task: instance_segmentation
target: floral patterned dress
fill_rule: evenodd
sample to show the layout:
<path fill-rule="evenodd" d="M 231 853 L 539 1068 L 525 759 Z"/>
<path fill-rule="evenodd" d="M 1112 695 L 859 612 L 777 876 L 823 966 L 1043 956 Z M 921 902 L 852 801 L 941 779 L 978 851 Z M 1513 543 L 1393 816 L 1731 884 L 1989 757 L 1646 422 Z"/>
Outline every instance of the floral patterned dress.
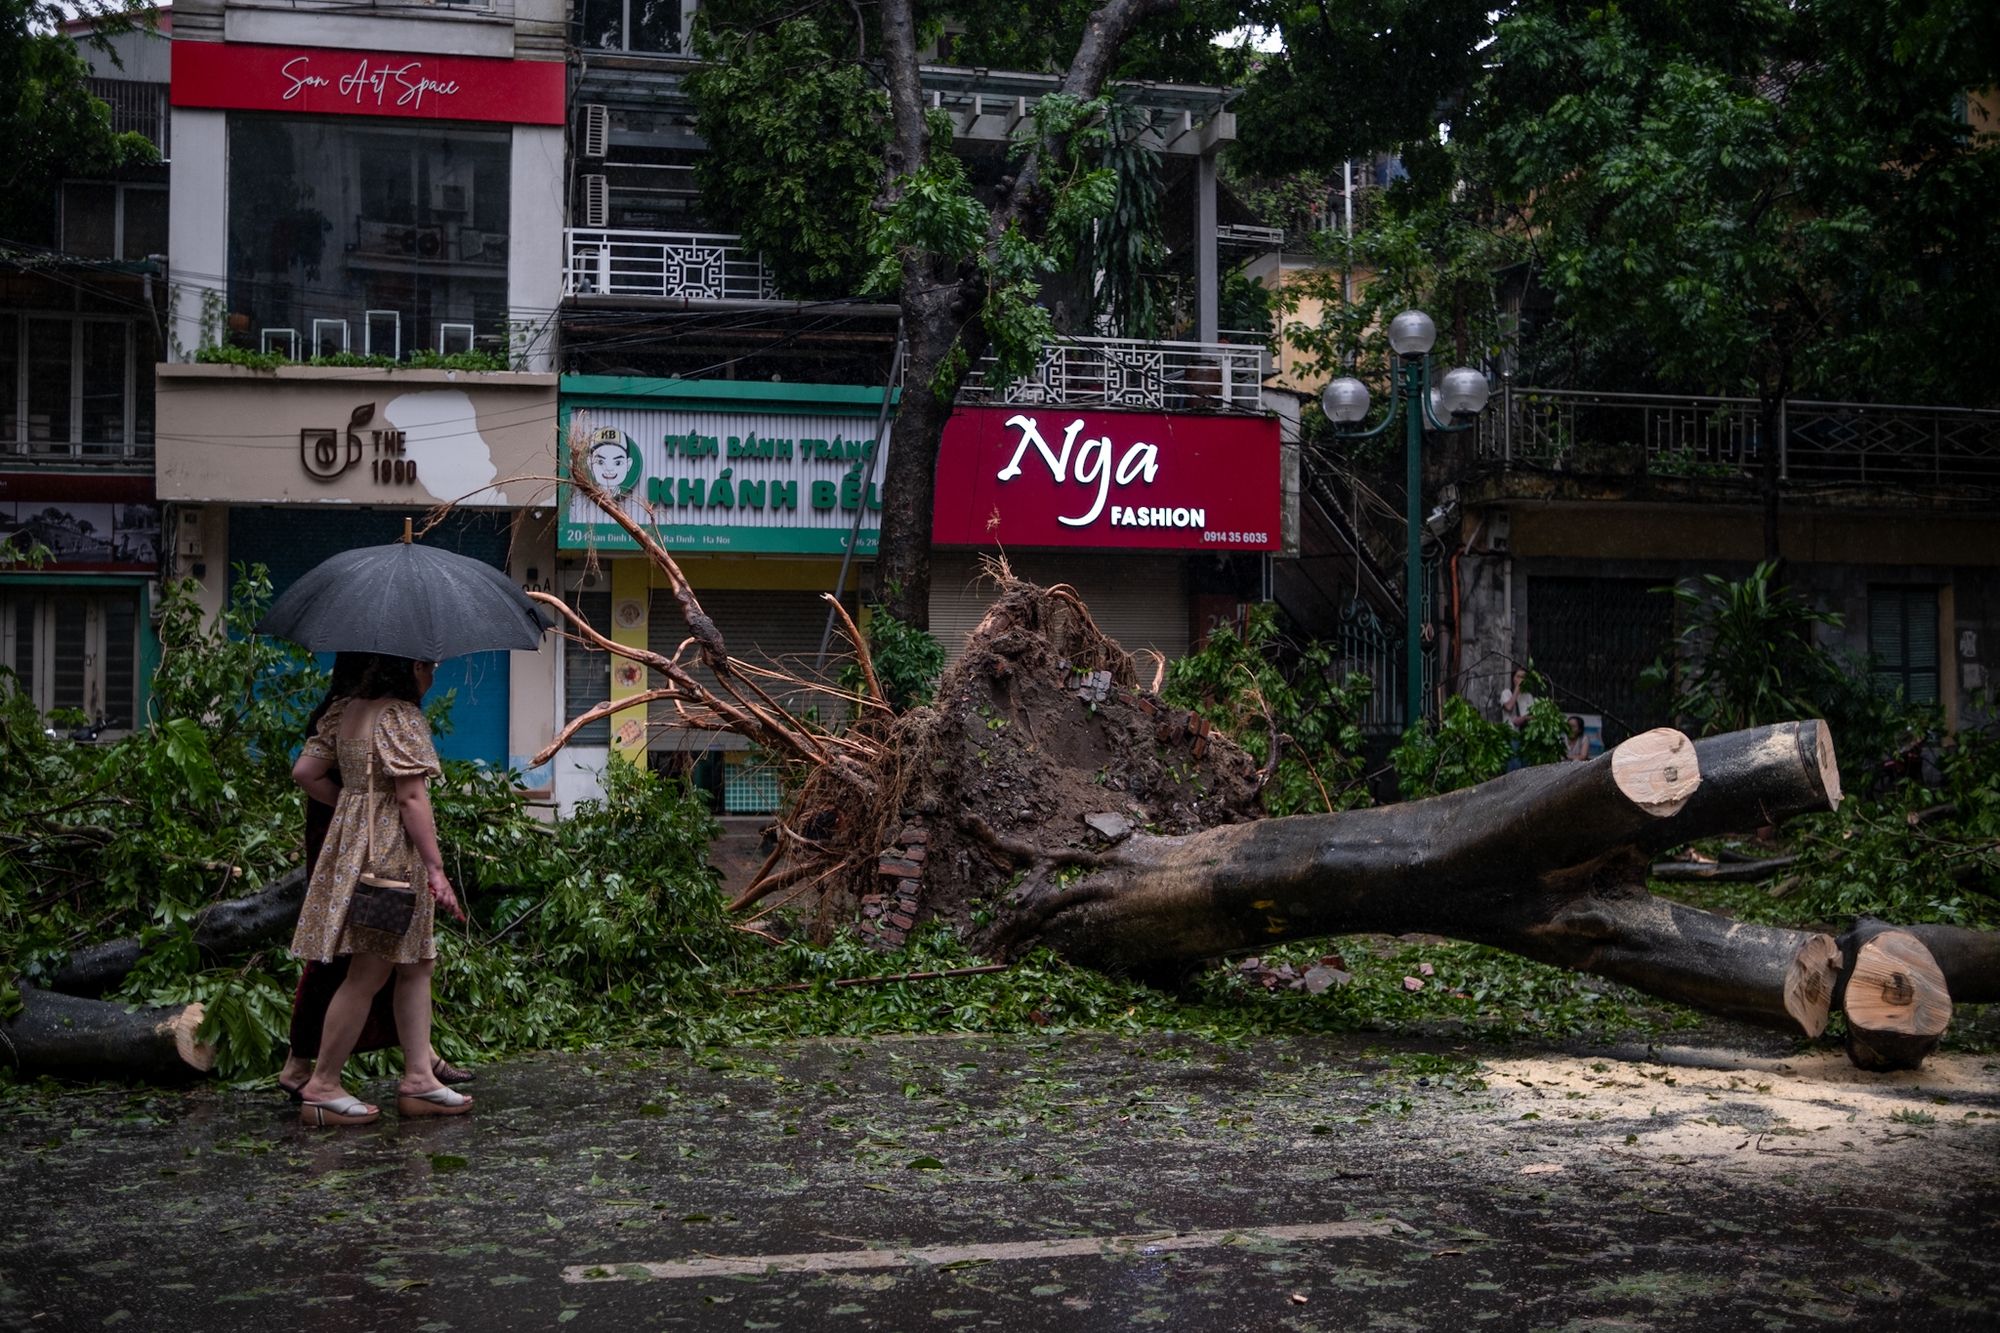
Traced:
<path fill-rule="evenodd" d="M 396 962 L 414 962 L 436 957 L 433 936 L 434 901 L 426 890 L 422 861 L 403 825 L 395 793 L 395 779 L 409 776 L 437 777 L 441 773 L 428 724 L 419 706 L 398 700 L 389 701 L 371 735 L 349 740 L 340 738 L 341 720 L 349 707 L 367 707 L 374 701 L 342 699 L 335 702 L 303 749 L 303 755 L 334 762 L 344 783 L 322 853 L 316 863 L 290 950 L 295 957 L 323 962 L 354 953 L 384 955 Z M 376 871 L 409 882 L 416 888 L 416 908 L 407 931 L 400 936 L 347 924 L 352 896 L 367 857 L 371 803 L 365 790 L 371 747 L 375 755 L 372 812 Z"/>

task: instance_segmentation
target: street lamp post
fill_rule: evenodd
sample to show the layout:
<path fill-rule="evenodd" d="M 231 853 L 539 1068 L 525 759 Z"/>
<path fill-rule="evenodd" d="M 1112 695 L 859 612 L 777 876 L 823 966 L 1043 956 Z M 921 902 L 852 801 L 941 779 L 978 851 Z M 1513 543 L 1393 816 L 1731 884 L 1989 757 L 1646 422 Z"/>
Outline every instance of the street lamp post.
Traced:
<path fill-rule="evenodd" d="M 1424 426 L 1443 433 L 1470 430 L 1477 415 L 1486 407 L 1490 391 L 1484 373 L 1463 366 L 1446 372 L 1434 389 L 1431 383 L 1430 353 L 1436 338 L 1435 323 L 1424 312 L 1412 310 L 1397 315 L 1390 323 L 1389 340 L 1396 357 L 1391 376 L 1391 399 L 1383 421 L 1369 431 L 1338 432 L 1337 438 L 1361 440 L 1385 433 L 1402 406 L 1406 423 L 1406 681 L 1404 727 L 1417 721 L 1422 690 L 1421 651 L 1422 566 L 1421 449 Z M 1370 408 L 1370 392 L 1360 380 L 1345 376 L 1329 383 L 1321 400 L 1328 419 L 1344 426 L 1364 420 Z"/>

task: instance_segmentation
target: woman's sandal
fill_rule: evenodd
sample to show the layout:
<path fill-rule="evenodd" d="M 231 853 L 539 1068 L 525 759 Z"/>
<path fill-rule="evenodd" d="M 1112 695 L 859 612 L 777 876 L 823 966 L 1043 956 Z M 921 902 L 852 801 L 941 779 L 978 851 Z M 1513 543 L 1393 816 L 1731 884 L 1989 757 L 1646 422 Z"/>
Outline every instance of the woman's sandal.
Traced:
<path fill-rule="evenodd" d="M 435 1057 L 433 1064 L 433 1074 L 442 1083 L 449 1085 L 468 1083 L 475 1080 L 475 1074 L 471 1071 L 458 1069 L 448 1063 L 441 1057 Z"/>
<path fill-rule="evenodd" d="M 301 1120 L 310 1128 L 371 1124 L 380 1119 L 380 1110 L 352 1096 L 344 1096 L 331 1101 L 302 1101 Z"/>
<path fill-rule="evenodd" d="M 470 1096 L 458 1093 L 447 1087 L 442 1087 L 422 1094 L 398 1093 L 398 1113 L 406 1118 L 428 1116 L 451 1116 L 469 1113 L 473 1100 Z"/>
<path fill-rule="evenodd" d="M 305 1083 L 294 1085 L 284 1083 L 282 1079 L 277 1079 L 277 1085 L 280 1090 L 285 1093 L 290 1101 L 295 1104 L 303 1103 L 303 1091 Z"/>

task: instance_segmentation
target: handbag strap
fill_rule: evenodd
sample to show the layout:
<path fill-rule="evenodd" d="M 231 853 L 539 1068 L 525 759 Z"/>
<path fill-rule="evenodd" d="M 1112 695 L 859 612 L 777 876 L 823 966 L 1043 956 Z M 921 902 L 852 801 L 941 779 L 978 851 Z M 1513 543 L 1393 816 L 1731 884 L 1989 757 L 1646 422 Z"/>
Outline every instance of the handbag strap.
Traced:
<path fill-rule="evenodd" d="M 363 866 L 367 873 L 375 873 L 375 862 L 373 832 L 374 826 L 376 791 L 373 784 L 373 776 L 377 755 L 377 740 L 387 705 L 384 706 L 368 736 L 369 749 L 365 774 L 365 802 L 364 819 L 366 827 L 366 848 Z"/>

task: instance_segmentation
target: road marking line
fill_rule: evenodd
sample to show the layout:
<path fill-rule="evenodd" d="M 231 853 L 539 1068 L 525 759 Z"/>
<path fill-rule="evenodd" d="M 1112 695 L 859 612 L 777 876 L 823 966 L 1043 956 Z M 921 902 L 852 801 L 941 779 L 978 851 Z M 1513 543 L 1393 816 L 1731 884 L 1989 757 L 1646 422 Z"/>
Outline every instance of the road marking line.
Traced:
<path fill-rule="evenodd" d="M 731 1257 L 702 1255 L 682 1261 L 570 1265 L 562 1271 L 565 1283 L 586 1284 L 629 1280 L 669 1279 L 930 1266 L 1010 1260 L 1100 1255 L 1146 1254 L 1248 1243 L 1384 1236 L 1414 1230 L 1398 1219 L 1387 1219 L 1173 1233 L 1155 1233 L 1108 1237 L 1074 1237 L 1042 1241 L 873 1249 Z"/>

